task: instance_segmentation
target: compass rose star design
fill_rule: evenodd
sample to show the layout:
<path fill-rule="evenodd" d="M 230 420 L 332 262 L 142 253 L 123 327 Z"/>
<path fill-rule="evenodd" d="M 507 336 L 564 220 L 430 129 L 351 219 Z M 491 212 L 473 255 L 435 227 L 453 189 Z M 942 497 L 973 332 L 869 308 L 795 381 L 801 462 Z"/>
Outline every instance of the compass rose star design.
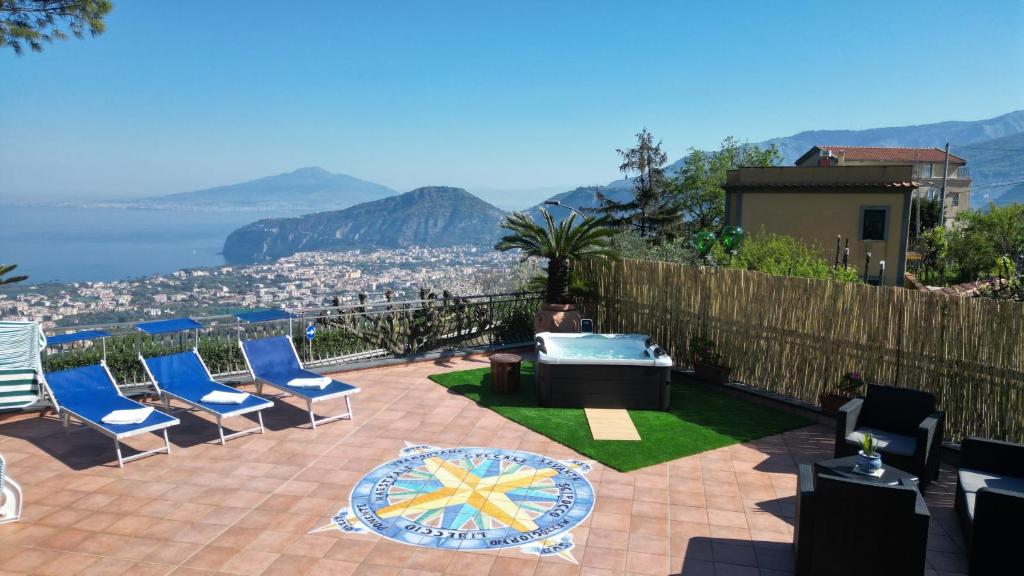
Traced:
<path fill-rule="evenodd" d="M 521 507 L 510 499 L 505 493 L 513 490 L 529 487 L 542 480 L 556 476 L 558 472 L 551 468 L 525 470 L 485 477 L 481 477 L 468 470 L 437 457 L 433 457 L 423 460 L 427 469 L 442 486 L 438 489 L 377 510 L 379 518 L 390 518 L 412 512 L 425 512 L 458 505 L 469 505 L 486 515 L 520 532 L 536 530 L 538 526 Z"/>

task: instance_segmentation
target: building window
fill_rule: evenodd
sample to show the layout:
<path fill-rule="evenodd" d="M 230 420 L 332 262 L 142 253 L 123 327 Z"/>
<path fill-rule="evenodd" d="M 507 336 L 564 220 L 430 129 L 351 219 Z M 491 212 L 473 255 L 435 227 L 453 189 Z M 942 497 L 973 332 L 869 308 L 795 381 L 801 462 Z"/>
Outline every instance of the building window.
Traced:
<path fill-rule="evenodd" d="M 959 206 L 959 193 L 950 193 L 951 201 L 951 205 L 954 206 Z"/>
<path fill-rule="evenodd" d="M 933 173 L 932 170 L 932 164 L 928 163 L 920 164 L 920 178 L 931 178 Z"/>
<path fill-rule="evenodd" d="M 862 207 L 860 213 L 860 240 L 872 240 L 885 241 L 887 236 L 888 207 Z"/>
<path fill-rule="evenodd" d="M 927 191 L 927 200 L 931 201 L 935 201 L 939 199 L 941 192 L 939 188 L 934 187 L 930 187 Z"/>

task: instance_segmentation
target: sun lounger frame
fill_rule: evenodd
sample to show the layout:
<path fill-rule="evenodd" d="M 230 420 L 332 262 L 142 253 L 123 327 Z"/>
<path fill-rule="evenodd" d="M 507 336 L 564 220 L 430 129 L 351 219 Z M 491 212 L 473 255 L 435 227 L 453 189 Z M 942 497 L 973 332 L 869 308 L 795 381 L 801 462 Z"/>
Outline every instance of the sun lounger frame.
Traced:
<path fill-rule="evenodd" d="M 223 413 L 218 412 L 180 395 L 174 393 L 160 386 L 158 381 L 146 363 L 143 355 L 139 354 L 138 356 L 154 388 L 161 398 L 167 411 L 171 411 L 170 400 L 173 398 L 195 409 L 208 413 L 216 417 L 218 430 L 220 438 L 220 444 L 225 446 L 226 440 L 253 433 L 265 434 L 265 429 L 262 417 L 262 410 L 272 407 L 273 403 L 269 401 L 265 404 L 240 409 Z M 222 419 L 248 414 L 255 411 L 258 419 L 258 426 L 228 434 L 224 433 Z M 191 350 L 199 361 L 210 380 L 216 382 L 195 346 Z"/>
<path fill-rule="evenodd" d="M 238 342 L 248 371 L 257 388 L 257 393 L 262 395 L 262 387 L 264 383 L 282 392 L 279 396 L 291 395 L 306 401 L 311 428 L 315 430 L 317 425 L 343 419 L 353 420 L 353 412 L 350 400 L 350 396 L 361 391 L 358 387 L 345 391 L 317 397 L 308 396 L 296 391 L 294 387 L 285 388 L 265 379 L 257 377 L 245 349 L 243 342 L 240 338 Z M 347 412 L 317 419 L 313 410 L 313 405 L 318 402 L 344 396 Z M 301 360 L 291 338 L 286 338 L 299 367 L 304 370 Z"/>
<path fill-rule="evenodd" d="M 152 455 L 162 453 L 171 454 L 167 428 L 180 423 L 178 419 L 171 417 L 172 421 L 144 427 L 121 433 L 115 433 L 106 428 L 100 423 L 95 422 L 61 405 L 44 377 L 41 382 L 52 401 L 54 407 L 57 411 L 65 430 L 65 434 L 69 437 L 70 417 L 74 417 L 82 424 L 97 431 L 113 440 L 119 466 L 123 469 L 124 463 Z M 142 452 L 126 457 L 121 454 L 120 441 L 126 438 L 149 432 L 153 432 L 162 429 L 165 447 Z M 105 361 L 101 360 L 100 364 L 109 378 L 108 382 L 112 385 L 118 395 L 124 397 Z"/>
<path fill-rule="evenodd" d="M 23 494 L 19 484 L 12 479 L 7 473 L 6 465 L 1 454 L 0 457 L 0 484 L 4 484 L 1 495 L 4 499 L 2 504 L 0 504 L 0 524 L 11 523 L 19 520 L 23 507 Z"/>

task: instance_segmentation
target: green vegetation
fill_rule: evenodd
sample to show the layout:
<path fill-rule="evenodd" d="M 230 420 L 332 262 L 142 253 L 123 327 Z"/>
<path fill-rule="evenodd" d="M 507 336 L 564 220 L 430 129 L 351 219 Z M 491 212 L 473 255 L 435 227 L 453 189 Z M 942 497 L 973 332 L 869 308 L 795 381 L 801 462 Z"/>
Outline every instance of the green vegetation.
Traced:
<path fill-rule="evenodd" d="M 877 450 L 877 441 L 871 433 L 866 433 L 862 439 L 861 444 L 861 449 L 865 456 L 872 457 L 877 455 L 876 448 Z"/>
<path fill-rule="evenodd" d="M 503 416 L 619 471 L 629 471 L 804 426 L 811 423 L 800 417 L 770 409 L 729 395 L 710 386 L 678 376 L 673 381 L 670 411 L 630 411 L 630 415 L 641 437 L 642 441 L 598 441 L 593 439 L 583 409 L 537 407 L 532 363 L 523 362 L 520 392 L 514 393 L 495 393 L 490 390 L 490 370 L 486 368 L 431 375 L 432 380 L 479 403 Z"/>
<path fill-rule="evenodd" d="M 607 217 L 597 218 L 587 218 L 575 226 L 576 214 L 572 214 L 557 224 L 548 211 L 541 208 L 545 226 L 538 225 L 527 213 L 512 213 L 499 226 L 509 232 L 495 245 L 495 249 L 503 251 L 520 249 L 524 258 L 534 257 L 548 259 L 545 302 L 555 304 L 570 303 L 570 261 L 585 258 L 596 258 L 617 257 L 609 238 L 614 234 Z"/>
<path fill-rule="evenodd" d="M 1024 205 L 1016 204 L 997 206 L 991 204 L 985 209 L 962 212 L 950 228 L 934 227 L 922 233 L 917 246 L 921 259 L 916 272 L 921 281 L 928 285 L 942 286 L 995 278 L 1004 280 L 1003 284 L 988 287 L 981 294 L 988 297 L 1022 300 L 1020 264 L 1024 263 Z"/>
<path fill-rule="evenodd" d="M 921 236 L 923 237 L 925 232 L 938 226 L 940 222 L 941 212 L 941 202 L 937 199 L 930 199 L 919 197 L 914 201 L 911 214 L 911 230 L 910 234 L 912 241 L 915 237 L 915 232 L 917 229 L 917 224 L 918 210 L 920 214 L 920 228 L 922 232 Z"/>
<path fill-rule="evenodd" d="M 448 350 L 495 344 L 526 342 L 532 338 L 532 315 L 536 309 L 538 299 L 532 297 L 498 301 L 489 304 L 494 323 L 482 331 L 459 331 L 456 327 L 469 316 L 478 317 L 481 311 L 486 315 L 488 303 L 469 305 L 452 303 L 451 309 L 441 315 L 436 307 L 423 315 L 411 314 L 415 321 L 410 324 L 404 312 L 381 312 L 380 316 L 400 318 L 396 325 L 405 330 L 421 330 L 416 334 L 425 337 L 421 323 L 432 313 L 436 324 L 458 333 L 458 337 L 432 338 L 427 347 L 422 340 L 415 350 L 394 353 L 399 356 L 438 350 Z M 175 353 L 191 349 L 194 344 L 193 335 L 182 333 L 166 337 L 154 337 L 135 332 L 116 334 L 106 340 L 106 362 L 119 383 L 126 384 L 147 381 L 137 354 L 148 357 Z M 319 318 L 317 334 L 311 345 L 304 337 L 304 326 L 295 325 L 294 346 L 303 360 L 332 358 L 380 348 L 379 332 L 354 333 L 335 317 Z M 211 373 L 218 374 L 243 371 L 245 367 L 233 326 L 229 325 L 224 332 L 201 335 L 198 350 Z M 103 345 L 98 341 L 91 347 L 50 353 L 44 356 L 44 369 L 48 372 L 98 363 L 103 357 Z M 410 333 L 394 337 L 400 341 L 414 340 Z M 364 322 L 371 322 L 368 314 L 354 316 Z M 451 310 L 462 307 L 462 317 Z M 260 337 L 274 333 L 266 333 L 246 337 Z"/>
<path fill-rule="evenodd" d="M 960 214 L 951 232 L 949 257 L 960 281 L 964 282 L 992 276 L 998 260 L 1005 256 L 1015 259 L 1024 257 L 1024 204 L 1014 204 L 1000 207 L 990 204 L 986 210 L 971 210 Z"/>
<path fill-rule="evenodd" d="M 791 237 L 782 235 L 759 233 L 746 238 L 735 255 L 730 257 L 721 247 L 716 247 L 716 259 L 730 268 L 752 270 L 774 275 L 781 275 L 806 278 L 856 282 L 860 280 L 855 268 L 833 267 L 831 263 L 821 256 L 823 250 Z"/>
<path fill-rule="evenodd" d="M 11 265 L 0 265 L 0 286 L 12 284 L 24 281 L 28 278 L 28 276 L 22 275 L 6 277 L 8 274 L 14 271 L 18 266 L 13 264 Z"/>
<path fill-rule="evenodd" d="M 112 3 L 108 0 L 0 0 L 0 47 L 8 46 L 18 55 L 23 54 L 23 43 L 27 44 L 32 51 L 41 52 L 45 43 L 68 38 L 65 29 L 77 38 L 82 38 L 87 31 L 92 37 L 102 34 L 105 29 L 104 17 L 112 10 Z"/>
<path fill-rule="evenodd" d="M 612 244 L 621 258 L 673 262 L 692 265 L 697 264 L 699 260 L 692 241 L 688 238 L 667 239 L 657 243 L 653 243 L 643 238 L 635 230 L 621 229 L 612 238 Z"/>
<path fill-rule="evenodd" d="M 672 195 L 664 172 L 667 156 L 662 150 L 660 140 L 655 144 L 653 135 L 644 128 L 636 135 L 637 145 L 631 148 L 616 150 L 622 159 L 619 169 L 628 179 L 632 173 L 637 175 L 633 181 L 633 199 L 625 202 L 614 201 L 598 190 L 596 194 L 600 205 L 592 210 L 603 215 L 617 228 L 635 231 L 642 238 L 657 242 L 671 237 L 678 231 L 680 208 L 677 201 Z"/>
<path fill-rule="evenodd" d="M 691 148 L 677 175 L 669 180 L 669 188 L 679 207 L 685 229 L 690 235 L 706 230 L 717 232 L 725 225 L 725 185 L 728 171 L 742 167 L 765 167 L 780 164 L 782 156 L 774 145 L 765 149 L 749 144 L 742 144 L 732 137 L 727 137 L 721 144 L 719 150 L 711 152 Z"/>
<path fill-rule="evenodd" d="M 923 231 L 919 239 L 918 250 L 921 255 L 921 261 L 919 267 L 919 280 L 928 285 L 945 285 L 954 279 L 949 276 L 949 265 L 950 235 L 944 227 L 936 227 Z"/>

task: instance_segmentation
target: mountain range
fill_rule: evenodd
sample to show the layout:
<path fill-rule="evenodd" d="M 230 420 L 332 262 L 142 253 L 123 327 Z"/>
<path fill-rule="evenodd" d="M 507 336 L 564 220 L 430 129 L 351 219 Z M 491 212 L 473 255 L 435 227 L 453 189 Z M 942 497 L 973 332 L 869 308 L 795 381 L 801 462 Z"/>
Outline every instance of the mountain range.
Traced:
<path fill-rule="evenodd" d="M 940 147 L 949 141 L 951 152 L 966 159 L 968 169 L 978 193 L 972 195 L 972 207 L 982 207 L 989 199 L 998 204 L 1021 200 L 1000 199 L 1013 185 L 994 186 L 994 182 L 1024 182 L 1024 109 L 979 121 L 950 121 L 930 124 L 855 130 L 818 130 L 801 132 L 791 136 L 776 138 L 754 143 L 761 147 L 775 145 L 781 153 L 783 165 L 791 165 L 810 148 L 817 145 L 875 146 L 899 147 Z M 607 188 L 629 188 L 632 182 L 625 178 L 608 183 Z M 668 165 L 667 172 L 671 174 L 677 173 L 685 161 L 684 157 Z M 587 206 L 597 204 L 592 199 Z"/>
<path fill-rule="evenodd" d="M 337 251 L 358 248 L 405 248 L 413 246 L 492 245 L 500 235 L 498 225 L 506 213 L 460 188 L 437 186 L 419 188 L 406 193 L 356 205 L 342 210 L 319 212 L 292 218 L 277 218 L 260 220 L 232 232 L 225 241 L 223 255 L 229 263 L 248 263 L 273 260 L 303 251 Z"/>
<path fill-rule="evenodd" d="M 500 234 L 496 225 L 506 212 L 459 188 L 441 187 L 420 188 L 397 196 L 390 188 L 316 168 L 308 168 L 247 183 L 157 198 L 182 203 L 202 203 L 213 206 L 277 202 L 293 211 L 299 206 L 327 206 L 333 209 L 294 218 L 279 218 L 257 221 L 233 232 L 225 242 L 224 254 L 227 261 L 240 263 L 272 260 L 301 251 L 349 249 L 359 247 L 398 248 L 412 246 L 442 246 L 460 244 L 492 244 Z M 990 199 L 999 203 L 1024 202 L 1024 110 L 985 120 L 859 130 L 810 131 L 757 143 L 762 146 L 776 145 L 782 154 L 784 164 L 789 164 L 814 145 L 886 146 L 922 147 L 939 146 L 949 141 L 953 152 L 967 159 L 975 190 L 971 204 L 979 208 Z M 554 195 L 550 199 L 580 210 L 597 206 L 596 192 L 620 201 L 631 197 L 631 180 L 622 179 L 603 186 L 582 187 Z M 560 219 L 571 213 L 568 209 L 540 203 L 525 210 L 536 216 L 542 206 Z M 673 174 L 683 165 L 685 157 L 671 164 L 668 171 Z"/>
<path fill-rule="evenodd" d="M 395 190 L 383 185 L 363 180 L 344 174 L 335 174 L 318 167 L 306 167 L 289 172 L 245 182 L 188 192 L 126 200 L 116 203 L 129 207 L 139 207 L 163 209 L 181 209 L 270 211 L 279 210 L 293 213 L 343 208 L 397 194 Z"/>

